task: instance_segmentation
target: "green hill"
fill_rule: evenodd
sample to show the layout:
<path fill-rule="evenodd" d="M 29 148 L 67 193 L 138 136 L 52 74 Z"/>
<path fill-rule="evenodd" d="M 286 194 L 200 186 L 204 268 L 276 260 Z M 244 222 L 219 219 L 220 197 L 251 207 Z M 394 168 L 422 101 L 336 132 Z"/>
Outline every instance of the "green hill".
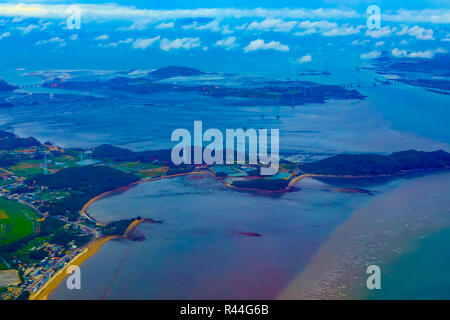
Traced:
<path fill-rule="evenodd" d="M 336 175 L 353 175 L 357 176 L 380 175 L 389 175 L 409 171 L 446 168 L 450 166 L 450 154 L 442 150 L 431 152 L 422 152 L 414 150 L 397 152 L 387 156 L 374 154 L 342 154 L 314 162 L 301 165 L 300 167 L 304 172 L 313 174 Z"/>
<path fill-rule="evenodd" d="M 129 185 L 133 182 L 139 180 L 139 177 L 133 174 L 120 171 L 112 168 L 100 166 L 86 166 L 82 167 L 74 167 L 61 170 L 54 174 L 48 175 L 40 175 L 24 182 L 28 187 L 39 186 L 44 186 L 53 191 L 68 191 L 70 196 L 56 202 L 47 203 L 39 209 L 44 212 L 47 211 L 53 215 L 65 215 L 72 219 L 76 219 L 79 212 L 85 203 L 94 197 L 105 192 Z"/>

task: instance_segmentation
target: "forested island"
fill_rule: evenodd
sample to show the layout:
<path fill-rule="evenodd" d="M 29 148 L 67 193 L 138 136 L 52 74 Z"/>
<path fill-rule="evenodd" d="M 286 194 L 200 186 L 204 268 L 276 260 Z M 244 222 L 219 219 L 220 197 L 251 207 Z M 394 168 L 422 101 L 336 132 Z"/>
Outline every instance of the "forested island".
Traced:
<path fill-rule="evenodd" d="M 442 150 L 431 152 L 422 152 L 413 150 L 399 152 L 393 153 L 387 156 L 375 154 L 342 154 L 314 162 L 304 164 L 299 167 L 306 173 L 328 175 L 372 176 L 379 175 L 393 175 L 418 170 L 424 170 L 448 168 L 450 165 L 450 154 Z"/>

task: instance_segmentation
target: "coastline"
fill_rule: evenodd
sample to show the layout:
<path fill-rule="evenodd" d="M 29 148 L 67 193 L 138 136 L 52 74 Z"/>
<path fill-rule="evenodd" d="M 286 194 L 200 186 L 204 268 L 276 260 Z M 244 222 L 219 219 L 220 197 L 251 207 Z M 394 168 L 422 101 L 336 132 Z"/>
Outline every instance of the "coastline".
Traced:
<path fill-rule="evenodd" d="M 308 287 L 313 290 L 313 280 L 321 277 L 330 263 L 334 263 L 339 260 L 339 253 L 342 253 L 342 248 L 334 244 L 342 245 L 343 237 L 339 234 L 344 228 L 344 234 L 352 229 L 359 231 L 358 224 L 354 224 L 347 222 L 333 233 L 328 241 L 321 247 L 311 263 L 306 268 L 279 296 L 280 299 L 309 299 L 315 295 L 304 294 L 299 294 L 291 289 L 301 287 Z M 51 293 L 68 275 L 66 272 L 67 268 L 72 265 L 80 265 L 88 259 L 96 254 L 102 245 L 108 241 L 114 239 L 126 238 L 136 229 L 139 224 L 151 221 L 146 219 L 142 219 L 132 221 L 126 230 L 123 236 L 110 236 L 95 240 L 87 244 L 84 250 L 75 257 L 66 265 L 47 281 L 37 292 L 30 295 L 30 300 L 46 300 Z M 169 176 L 165 176 L 140 180 L 127 186 L 118 188 L 104 193 L 97 196 L 88 201 L 79 213 L 99 225 L 103 224 L 89 216 L 86 211 L 92 204 L 101 199 L 114 193 L 121 192 L 141 183 L 195 174 L 209 174 L 215 176 L 211 171 L 192 171 L 194 172 L 181 173 Z M 293 178 L 285 190 L 271 192 L 286 192 L 304 178 L 320 177 L 359 178 L 359 176 L 340 176 L 309 174 L 304 174 Z M 349 297 L 345 294 L 329 295 L 328 293 L 323 295 L 321 293 L 320 298 L 331 299 Z M 227 188 L 248 191 L 241 188 L 230 186 L 220 179 L 219 179 Z M 352 219 L 359 219 L 358 214 L 353 214 Z M 265 191 L 263 190 L 250 190 L 253 191 Z"/>
<path fill-rule="evenodd" d="M 121 238 L 118 236 L 109 236 L 99 239 L 95 240 L 87 245 L 85 249 L 76 256 L 68 263 L 47 281 L 37 292 L 30 294 L 29 300 L 46 300 L 53 290 L 57 288 L 62 281 L 68 276 L 67 271 L 68 268 L 73 265 L 80 266 L 91 257 L 96 254 L 103 244 L 113 239 Z"/>
<path fill-rule="evenodd" d="M 91 217 L 87 212 L 88 209 L 92 204 L 101 199 L 116 193 L 125 191 L 131 188 L 136 185 L 147 182 L 155 181 L 182 176 L 197 174 L 210 174 L 210 172 L 196 171 L 181 173 L 168 176 L 163 176 L 156 178 L 150 178 L 139 180 L 130 184 L 126 186 L 120 187 L 113 190 L 108 191 L 96 196 L 88 201 L 87 203 L 83 205 L 82 209 L 80 211 L 80 215 L 89 220 L 99 225 L 104 226 L 105 224 Z"/>
<path fill-rule="evenodd" d="M 119 239 L 128 237 L 141 223 L 150 222 L 146 219 L 141 219 L 132 221 L 126 230 L 123 236 L 109 236 L 91 241 L 85 247 L 82 252 L 81 252 L 56 273 L 36 292 L 30 294 L 29 300 L 46 300 L 53 290 L 57 288 L 58 286 L 68 275 L 66 271 L 70 266 L 75 265 L 79 266 L 97 253 L 101 246 L 107 242 L 114 239 Z M 91 199 L 84 205 L 80 211 L 80 215 L 97 224 L 98 225 L 104 225 L 104 224 L 94 219 L 88 215 L 86 211 L 92 204 L 101 199 L 112 194 L 126 190 L 138 184 L 146 182 L 161 180 L 161 179 L 194 174 L 208 174 L 208 172 L 187 172 L 189 173 L 184 173 L 156 178 L 150 178 L 137 181 L 127 186 L 108 191 Z"/>
<path fill-rule="evenodd" d="M 71 265 L 80 266 L 90 258 L 95 255 L 102 246 L 107 242 L 114 239 L 124 239 L 128 237 L 141 223 L 145 223 L 150 220 L 144 219 L 140 219 L 132 221 L 126 230 L 123 236 L 113 235 L 98 239 L 95 240 L 86 245 L 84 249 L 68 263 L 50 278 L 37 292 L 30 294 L 29 300 L 47 300 L 48 297 L 59 285 L 68 275 L 67 270 Z"/>
<path fill-rule="evenodd" d="M 367 205 L 354 211 L 351 217 L 346 222 L 335 229 L 328 239 L 319 249 L 308 265 L 279 294 L 277 298 L 282 300 L 303 299 L 309 300 L 326 299 L 332 300 L 341 299 L 367 299 L 373 292 L 366 288 L 367 275 L 366 270 L 369 265 L 377 265 L 381 268 L 382 282 L 386 280 L 383 272 L 388 266 L 414 251 L 413 242 L 450 226 L 450 220 L 445 213 L 450 202 L 439 191 L 450 188 L 450 181 L 442 182 L 450 173 L 446 172 L 438 174 L 426 176 L 411 180 L 406 180 L 397 188 L 375 198 Z M 386 287 L 382 283 L 382 289 Z"/>

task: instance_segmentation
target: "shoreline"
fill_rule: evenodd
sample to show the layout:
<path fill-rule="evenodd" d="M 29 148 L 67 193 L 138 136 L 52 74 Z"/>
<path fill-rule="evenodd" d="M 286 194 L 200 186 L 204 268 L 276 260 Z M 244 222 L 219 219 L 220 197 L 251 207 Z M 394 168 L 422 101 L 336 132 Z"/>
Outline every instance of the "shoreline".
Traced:
<path fill-rule="evenodd" d="M 344 224 L 337 226 L 326 242 L 322 244 L 309 263 L 279 294 L 276 298 L 281 300 L 304 299 L 308 300 L 327 299 L 333 300 L 342 299 L 367 299 L 373 292 L 367 289 L 365 284 L 368 276 L 366 270 L 369 265 L 378 265 L 381 269 L 383 289 L 383 277 L 386 266 L 391 264 L 414 251 L 411 245 L 415 240 L 446 228 L 450 227 L 450 219 L 446 217 L 446 203 L 450 201 L 440 196 L 438 192 L 442 188 L 450 188 L 450 183 L 442 184 L 441 174 L 426 176 L 404 182 L 398 187 L 375 198 L 368 204 L 355 210 L 352 215 Z M 434 206 L 432 212 L 428 209 Z M 448 176 L 448 172 L 442 174 Z"/>
<path fill-rule="evenodd" d="M 87 245 L 83 251 L 76 256 L 62 268 L 57 272 L 36 292 L 29 295 L 29 300 L 47 300 L 48 297 L 59 285 L 68 275 L 67 270 L 70 266 L 80 266 L 91 257 L 96 254 L 103 244 L 111 240 L 121 238 L 118 236 L 109 236 L 99 239 L 97 239 Z"/>
<path fill-rule="evenodd" d="M 46 300 L 56 287 L 68 276 L 67 271 L 68 267 L 75 265 L 79 266 L 97 253 L 103 244 L 114 239 L 126 239 L 141 223 L 150 222 L 148 219 L 133 220 L 125 231 L 124 235 L 120 236 L 115 235 L 93 240 L 86 245 L 82 252 L 78 254 L 62 268 L 57 272 L 36 292 L 29 295 L 29 300 Z M 161 180 L 165 178 L 171 178 L 181 176 L 196 174 L 207 174 L 211 172 L 189 172 L 155 178 L 150 178 L 137 181 L 129 185 L 105 192 L 91 199 L 84 205 L 80 211 L 80 215 L 95 223 L 95 224 L 104 226 L 104 224 L 89 216 L 86 211 L 92 204 L 101 199 L 112 194 L 126 190 L 141 183 Z"/>
<path fill-rule="evenodd" d="M 146 219 L 141 219 L 139 220 L 135 220 L 130 223 L 125 232 L 123 236 L 114 235 L 108 236 L 98 239 L 94 240 L 86 245 L 84 249 L 62 268 L 57 272 L 36 292 L 30 294 L 29 300 L 47 300 L 48 296 L 52 293 L 69 274 L 66 272 L 69 267 L 74 265 L 79 267 L 90 258 L 95 255 L 102 246 L 107 242 L 111 240 L 118 239 L 126 239 L 140 224 L 145 223 L 150 221 Z"/>
<path fill-rule="evenodd" d="M 196 174 L 208 174 L 215 178 L 227 188 L 233 190 L 247 192 L 254 192 L 262 194 L 281 194 L 289 192 L 294 188 L 295 188 L 297 183 L 306 178 L 332 178 L 355 179 L 380 178 L 395 178 L 407 176 L 408 174 L 419 173 L 431 173 L 442 170 L 439 169 L 431 169 L 427 170 L 414 170 L 397 174 L 379 175 L 333 175 L 313 174 L 305 173 L 292 179 L 284 189 L 278 190 L 268 190 L 252 188 L 240 188 L 232 185 L 226 182 L 221 178 L 217 177 L 211 170 L 205 171 L 194 171 L 166 176 L 161 176 L 157 178 L 148 178 L 136 181 L 126 186 L 124 186 L 108 191 L 96 196 L 88 201 L 82 208 L 79 214 L 98 225 L 104 226 L 105 224 L 89 216 L 89 215 L 86 211 L 93 203 L 103 198 L 113 194 L 125 191 L 136 185 L 147 182 L 155 181 Z M 446 168 L 442 171 L 446 171 L 450 168 Z"/>
<path fill-rule="evenodd" d="M 94 240 L 86 245 L 85 249 L 76 256 L 53 276 L 35 293 L 30 294 L 30 300 L 45 300 L 51 293 L 68 275 L 66 272 L 67 268 L 72 265 L 80 265 L 93 256 L 94 256 L 103 244 L 110 240 L 127 238 L 141 223 L 151 221 L 146 219 L 132 221 L 126 230 L 123 236 L 108 236 L 104 238 Z M 288 185 L 284 190 L 276 191 L 270 191 L 245 188 L 240 188 L 229 185 L 217 177 L 210 171 L 194 171 L 155 178 L 149 178 L 137 181 L 127 186 L 108 191 L 93 198 L 86 203 L 80 211 L 80 215 L 99 225 L 104 225 L 104 224 L 89 216 L 86 211 L 95 202 L 114 193 L 121 192 L 141 183 L 154 181 L 196 174 L 208 174 L 214 177 L 224 184 L 227 188 L 236 190 L 277 193 L 281 193 L 288 192 L 292 188 L 300 181 L 306 178 L 322 177 L 325 178 L 368 178 L 368 176 L 338 176 L 330 175 L 304 174 L 296 177 L 290 181 Z M 289 299 L 289 290 L 287 287 L 277 298 Z M 318 266 L 314 264 L 312 268 L 317 276 Z M 300 274 L 303 275 L 312 263 Z M 298 283 L 297 277 L 293 282 Z M 320 248 L 318 255 L 324 248 Z M 330 241 L 329 239 L 326 244 Z"/>
<path fill-rule="evenodd" d="M 126 186 L 124 186 L 108 191 L 96 196 L 88 201 L 87 203 L 83 205 L 82 209 L 80 211 L 80 215 L 89 220 L 97 224 L 97 225 L 104 226 L 105 224 L 93 218 L 86 212 L 89 207 L 94 203 L 99 200 L 105 197 L 118 193 L 123 192 L 139 184 L 148 182 L 155 181 L 189 175 L 198 174 L 210 174 L 210 172 L 204 171 L 205 172 L 199 171 L 193 171 L 191 172 L 181 173 L 168 176 L 163 176 L 156 178 L 148 178 L 136 181 Z"/>
<path fill-rule="evenodd" d="M 37 292 L 30 294 L 29 300 L 47 300 L 48 296 L 53 292 L 68 275 L 66 271 L 70 266 L 75 265 L 80 266 L 90 258 L 95 255 L 102 246 L 107 242 L 114 239 L 125 239 L 142 223 L 150 221 L 147 219 L 133 220 L 126 230 L 123 236 L 119 236 L 115 235 L 93 240 L 94 241 L 88 243 L 84 249 L 62 268 L 49 279 Z M 270 191 L 247 188 L 238 188 L 226 183 L 217 177 L 210 171 L 192 171 L 194 172 L 181 173 L 168 176 L 163 176 L 156 178 L 149 178 L 140 180 L 132 183 L 126 186 L 120 187 L 103 193 L 91 199 L 84 205 L 80 211 L 80 215 L 84 217 L 98 225 L 104 226 L 105 224 L 91 217 L 87 212 L 88 208 L 94 203 L 103 198 L 129 189 L 138 184 L 183 176 L 186 176 L 196 174 L 208 174 L 215 178 L 225 186 L 230 189 L 245 191 L 267 192 L 274 193 L 281 193 L 288 192 L 289 188 L 293 187 L 296 183 L 305 178 L 316 176 L 312 174 L 307 174 L 296 177 L 291 181 L 286 189 L 277 191 Z"/>

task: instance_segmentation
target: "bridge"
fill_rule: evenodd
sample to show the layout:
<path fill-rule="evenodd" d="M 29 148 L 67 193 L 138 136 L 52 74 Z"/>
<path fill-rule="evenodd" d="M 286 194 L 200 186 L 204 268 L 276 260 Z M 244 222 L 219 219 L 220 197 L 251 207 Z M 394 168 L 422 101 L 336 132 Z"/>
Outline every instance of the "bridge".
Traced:
<path fill-rule="evenodd" d="M 374 79 L 373 81 L 359 81 L 346 83 L 336 84 L 339 86 L 345 88 L 356 88 L 364 86 L 384 86 L 389 85 L 396 86 L 404 84 L 404 83 L 398 80 L 393 79 L 383 80 Z"/>
<path fill-rule="evenodd" d="M 37 88 L 41 88 L 44 86 L 40 83 L 38 84 L 33 84 L 19 85 L 18 88 L 21 89 L 28 89 Z"/>

